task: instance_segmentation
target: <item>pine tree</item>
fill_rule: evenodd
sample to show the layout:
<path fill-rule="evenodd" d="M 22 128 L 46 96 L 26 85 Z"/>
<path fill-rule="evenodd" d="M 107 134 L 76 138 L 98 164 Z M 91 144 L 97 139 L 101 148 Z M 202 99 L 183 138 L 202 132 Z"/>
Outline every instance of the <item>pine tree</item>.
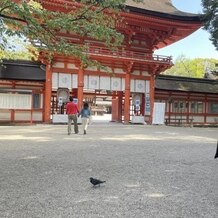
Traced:
<path fill-rule="evenodd" d="M 211 35 L 210 40 L 211 40 L 213 44 L 216 48 L 218 51 L 218 1 L 216 0 L 202 0 L 203 11 L 204 15 L 203 18 L 204 22 L 204 26 L 205 30 L 207 30 Z"/>

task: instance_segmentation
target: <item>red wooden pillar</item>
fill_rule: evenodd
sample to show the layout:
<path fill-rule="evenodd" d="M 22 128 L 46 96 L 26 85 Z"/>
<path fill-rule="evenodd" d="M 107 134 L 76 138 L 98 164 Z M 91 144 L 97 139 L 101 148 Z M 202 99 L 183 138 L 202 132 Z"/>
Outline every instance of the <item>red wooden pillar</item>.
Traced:
<path fill-rule="evenodd" d="M 111 121 L 113 122 L 117 122 L 118 120 L 118 98 L 114 98 L 116 97 L 112 98 L 112 112 Z"/>
<path fill-rule="evenodd" d="M 10 116 L 11 122 L 14 122 L 15 120 L 15 111 L 16 110 L 12 109 L 9 111 L 11 112 Z"/>
<path fill-rule="evenodd" d="M 171 123 L 170 122 L 172 111 L 173 104 L 174 98 L 173 100 L 172 93 L 170 92 L 168 93 L 169 99 L 167 103 L 169 105 L 168 112 L 168 118 L 167 116 L 168 120 L 167 122 Z"/>
<path fill-rule="evenodd" d="M 83 96 L 84 80 L 84 70 L 80 65 L 78 73 L 78 86 L 77 95 L 78 101 L 78 105 L 79 111 L 82 107 L 83 103 Z"/>
<path fill-rule="evenodd" d="M 140 110 L 140 114 L 143 115 L 145 114 L 145 94 L 142 94 L 142 97 Z"/>
<path fill-rule="evenodd" d="M 124 103 L 124 123 L 129 123 L 130 119 L 130 73 L 131 73 L 134 62 L 130 62 L 125 66 L 127 66 L 126 73 L 125 82 L 125 86 Z"/>
<path fill-rule="evenodd" d="M 72 96 L 73 98 L 77 98 L 77 90 L 79 89 L 75 88 L 72 88 Z"/>
<path fill-rule="evenodd" d="M 115 91 L 113 91 L 112 98 L 112 114 L 111 121 L 116 122 L 118 121 L 118 109 L 119 111 L 118 104 L 118 99 L 116 95 Z"/>
<path fill-rule="evenodd" d="M 204 105 L 204 112 L 203 110 L 204 116 L 204 124 L 208 123 L 207 122 L 208 106 L 208 102 L 207 95 L 206 93 L 204 97 L 204 103 L 203 101 Z"/>
<path fill-rule="evenodd" d="M 187 113 L 186 118 L 186 122 L 189 123 L 190 115 L 190 93 L 188 93 L 186 105 L 186 111 Z"/>
<path fill-rule="evenodd" d="M 124 92 L 120 91 L 115 92 L 114 90 L 112 97 L 112 121 L 115 122 L 122 122 L 122 101 L 123 93 Z"/>
<path fill-rule="evenodd" d="M 118 96 L 118 122 L 122 122 L 122 111 L 123 109 L 122 104 L 123 92 L 121 91 L 119 91 L 117 92 Z"/>
<path fill-rule="evenodd" d="M 51 113 L 50 114 L 51 110 L 51 101 L 52 85 L 52 75 L 51 68 L 50 64 L 47 64 L 46 67 L 46 75 L 45 88 L 45 92 L 44 97 L 45 95 L 44 102 L 44 122 L 46 123 L 50 123 L 51 121 L 50 117 Z"/>
<path fill-rule="evenodd" d="M 11 122 L 14 122 L 15 120 L 15 110 L 14 109 L 10 110 L 11 114 L 10 113 L 11 117 Z M 14 80 L 12 83 L 12 89 L 15 89 L 16 87 L 16 83 Z M 14 93 L 14 92 L 13 91 L 13 93 Z"/>
<path fill-rule="evenodd" d="M 155 84 L 155 77 L 153 76 L 151 76 L 150 83 L 150 116 L 149 121 L 151 125 L 153 117 L 154 102 L 154 98 Z"/>
<path fill-rule="evenodd" d="M 125 96 L 124 103 L 124 123 L 129 123 L 130 119 L 130 72 L 128 72 L 130 71 L 126 72 L 125 85 L 125 93 L 124 98 Z"/>

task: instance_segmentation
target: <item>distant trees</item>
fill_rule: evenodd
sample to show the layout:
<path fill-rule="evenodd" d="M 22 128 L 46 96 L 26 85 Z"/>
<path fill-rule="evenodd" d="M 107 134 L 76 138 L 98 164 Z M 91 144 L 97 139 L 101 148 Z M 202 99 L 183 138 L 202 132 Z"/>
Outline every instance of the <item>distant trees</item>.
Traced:
<path fill-rule="evenodd" d="M 189 77 L 196 78 L 203 78 L 205 73 L 208 71 L 213 70 L 215 69 L 215 65 L 218 61 L 217 59 L 206 59 L 200 58 L 190 59 L 186 57 L 183 54 L 176 59 L 173 67 L 165 71 L 163 74 L 168 75 L 172 75 Z"/>
<path fill-rule="evenodd" d="M 213 44 L 216 48 L 218 51 L 218 1 L 216 0 L 202 0 L 202 3 L 204 16 L 203 18 L 205 22 L 203 23 L 205 24 L 204 27 L 211 35 L 211 37 L 210 38 Z"/>
<path fill-rule="evenodd" d="M 10 50 L 4 50 L 0 48 L 0 60 L 3 59 L 18 60 L 33 60 L 34 58 L 32 53 L 25 49 L 21 50 L 14 51 Z M 1 65 L 1 60 L 0 63 Z"/>
<path fill-rule="evenodd" d="M 21 60 L 33 60 L 37 59 L 37 57 L 38 53 L 36 48 L 32 45 L 31 44 L 26 42 L 26 40 L 17 38 L 18 37 L 13 37 L 5 36 L 7 39 L 7 44 L 6 44 L 3 49 L 0 45 L 0 62 L 1 64 L 1 59 L 6 59 Z"/>

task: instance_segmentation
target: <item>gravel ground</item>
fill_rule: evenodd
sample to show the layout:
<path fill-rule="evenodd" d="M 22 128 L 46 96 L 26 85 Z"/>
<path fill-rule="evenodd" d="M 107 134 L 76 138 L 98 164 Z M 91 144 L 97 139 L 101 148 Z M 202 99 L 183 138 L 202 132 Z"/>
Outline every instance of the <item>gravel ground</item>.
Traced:
<path fill-rule="evenodd" d="M 81 125 L 79 134 L 67 135 L 67 125 L 2 126 L 0 128 L 0 218 L 66 218 L 70 217 L 77 218 L 142 218 L 146 217 L 157 218 L 214 218 L 218 216 L 218 159 L 214 159 L 218 135 L 218 128 L 198 128 L 140 125 L 127 125 L 112 123 L 94 122 L 89 127 L 86 135 L 82 134 Z M 107 181 L 99 187 L 93 187 L 89 182 L 89 176 Z"/>

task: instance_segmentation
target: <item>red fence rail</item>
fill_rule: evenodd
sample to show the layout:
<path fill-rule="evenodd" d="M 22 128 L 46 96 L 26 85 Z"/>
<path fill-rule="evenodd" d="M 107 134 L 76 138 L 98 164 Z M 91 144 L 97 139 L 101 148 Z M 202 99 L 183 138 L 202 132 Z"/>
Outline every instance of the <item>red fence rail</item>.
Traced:
<path fill-rule="evenodd" d="M 145 61 L 158 62 L 171 63 L 172 59 L 172 57 L 170 56 L 156 55 L 148 53 L 139 52 L 131 51 L 127 51 L 122 49 L 113 51 L 109 49 L 100 47 L 90 46 L 87 52 L 90 56 L 91 55 L 110 57 L 122 58 L 134 60 Z"/>

